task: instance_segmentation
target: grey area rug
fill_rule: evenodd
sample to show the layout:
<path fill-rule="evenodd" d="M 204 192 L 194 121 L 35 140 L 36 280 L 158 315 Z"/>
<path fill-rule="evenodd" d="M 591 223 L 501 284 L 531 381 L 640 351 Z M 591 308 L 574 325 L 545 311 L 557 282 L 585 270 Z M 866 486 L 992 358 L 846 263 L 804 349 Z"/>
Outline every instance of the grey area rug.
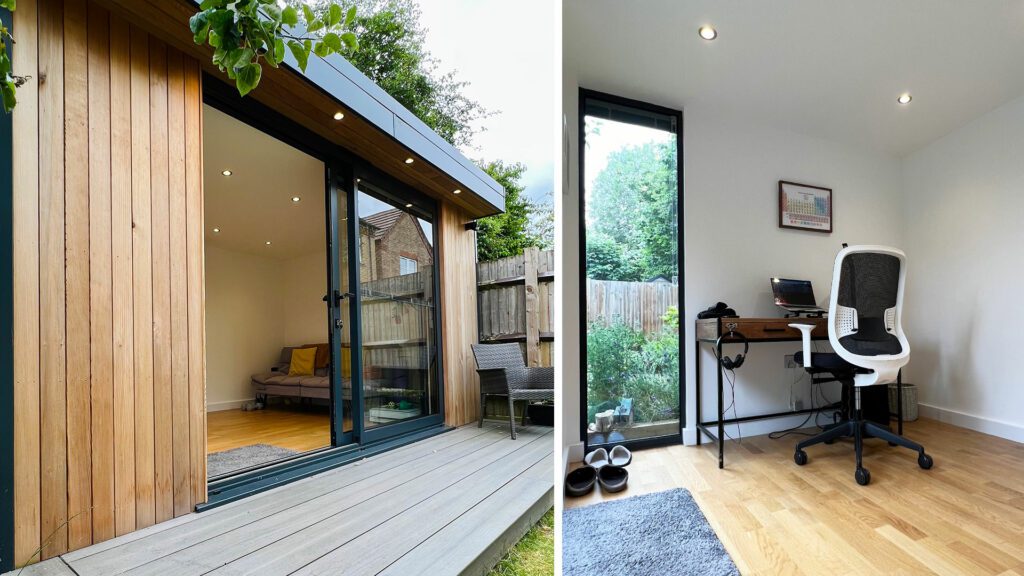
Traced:
<path fill-rule="evenodd" d="M 563 576 L 592 576 L 613 574 L 624 576 L 713 575 L 739 575 L 738 571 L 722 544 L 688 491 L 683 488 L 633 497 L 563 511 Z"/>
<path fill-rule="evenodd" d="M 271 462 L 298 454 L 297 451 L 266 444 L 257 444 L 209 454 L 207 463 L 208 477 L 214 477 L 238 470 Z"/>

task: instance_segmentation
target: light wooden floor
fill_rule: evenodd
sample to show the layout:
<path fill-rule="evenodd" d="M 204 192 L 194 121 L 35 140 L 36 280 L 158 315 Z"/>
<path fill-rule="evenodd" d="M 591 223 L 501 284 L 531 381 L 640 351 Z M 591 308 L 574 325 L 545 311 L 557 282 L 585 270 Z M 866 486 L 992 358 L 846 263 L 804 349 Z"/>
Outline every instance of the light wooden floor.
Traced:
<path fill-rule="evenodd" d="M 713 447 L 678 446 L 634 452 L 627 492 L 612 497 L 619 498 L 678 487 L 688 488 L 743 574 L 943 574 L 1024 575 L 1024 445 L 929 420 L 923 419 L 905 425 L 905 435 L 923 444 L 936 463 L 929 472 L 917 468 L 916 453 L 875 440 L 868 440 L 863 464 L 871 471 L 871 484 L 864 488 L 855 483 L 852 445 L 849 441 L 808 448 L 809 463 L 799 468 L 792 460 L 796 436 L 771 441 L 765 436 L 744 439 L 742 445 L 726 444 L 726 469 L 717 469 L 717 453 Z M 609 499 L 596 491 L 588 497 L 564 500 L 567 508 Z"/>
<path fill-rule="evenodd" d="M 329 446 L 331 441 L 330 430 L 330 417 L 326 408 L 273 407 L 263 410 L 244 412 L 240 410 L 215 411 L 207 413 L 207 453 L 212 453 L 255 444 L 267 444 L 303 452 Z"/>
<path fill-rule="evenodd" d="M 551 428 L 523 427 L 517 440 L 510 440 L 507 426 L 486 424 L 483 429 L 467 426 L 202 513 L 185 516 L 28 567 L 21 576 L 170 575 L 178 576 L 256 574 L 270 576 L 295 574 L 366 575 L 415 575 L 482 574 L 551 507 L 553 499 L 553 436 Z"/>

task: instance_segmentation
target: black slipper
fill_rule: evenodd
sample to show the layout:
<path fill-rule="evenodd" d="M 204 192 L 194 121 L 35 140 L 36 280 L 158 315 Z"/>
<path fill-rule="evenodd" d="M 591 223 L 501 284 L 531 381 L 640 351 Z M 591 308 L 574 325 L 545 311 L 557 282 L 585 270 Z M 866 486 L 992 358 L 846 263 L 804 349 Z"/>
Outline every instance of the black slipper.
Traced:
<path fill-rule="evenodd" d="M 589 466 L 585 466 L 569 472 L 565 479 L 565 494 L 571 496 L 582 496 L 590 493 L 593 489 L 598 477 L 597 470 Z"/>
<path fill-rule="evenodd" d="M 620 492 L 627 487 L 628 477 L 628 472 L 625 468 L 608 465 L 601 468 L 598 473 L 598 479 L 603 490 L 610 493 Z"/>

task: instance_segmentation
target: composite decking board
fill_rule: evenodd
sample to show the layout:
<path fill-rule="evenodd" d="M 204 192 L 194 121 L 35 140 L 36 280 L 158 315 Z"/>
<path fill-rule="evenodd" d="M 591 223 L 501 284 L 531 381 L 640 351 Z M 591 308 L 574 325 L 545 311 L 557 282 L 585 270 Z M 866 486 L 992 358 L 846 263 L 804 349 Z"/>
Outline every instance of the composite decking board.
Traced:
<path fill-rule="evenodd" d="M 147 529 L 145 533 L 139 532 L 67 555 L 66 559 L 82 574 L 108 574 L 126 571 L 221 534 L 289 509 L 308 501 L 346 488 L 352 484 L 383 474 L 393 473 L 396 468 L 415 464 L 419 459 L 436 456 L 446 450 L 450 450 L 490 431 L 472 428 L 441 435 L 424 442 L 412 444 L 373 458 L 281 487 L 204 513 L 186 516 L 164 530 L 159 529 L 168 523 L 159 524 Z M 410 452 L 419 456 L 403 460 L 403 456 Z"/>
<path fill-rule="evenodd" d="M 470 426 L 362 460 L 201 514 L 192 514 L 174 519 L 165 530 L 159 525 L 61 557 L 81 576 L 100 574 L 286 574 L 329 567 L 337 573 L 333 563 L 338 558 L 346 572 L 362 569 L 364 560 L 354 550 L 371 550 L 378 559 L 366 574 L 386 569 L 393 574 L 411 561 L 437 567 L 433 574 L 458 573 L 466 567 L 478 566 L 480 554 L 504 544 L 510 531 L 520 530 L 524 517 L 551 506 L 551 429 L 525 428 L 516 442 L 508 438 L 506 425 L 486 424 L 483 430 Z M 216 535 L 182 548 L 181 539 L 208 529 L 207 524 L 217 524 Z M 137 552 L 149 553 L 148 562 L 138 565 Z M 329 516 L 322 510 L 328 505 L 341 512 Z M 161 549 L 173 551 L 158 558 Z M 164 541 L 179 540 L 168 546 Z"/>
<path fill-rule="evenodd" d="M 275 500 L 281 495 L 300 490 L 307 498 L 320 493 L 318 490 L 335 489 L 330 484 L 335 480 L 329 475 L 337 471 L 333 470 L 277 487 L 249 498 L 235 501 L 200 514 L 190 514 L 140 530 L 64 555 L 64 559 L 71 563 L 115 549 L 144 538 L 152 537 L 162 532 L 199 520 L 207 521 L 241 508 L 247 509 L 264 500 Z M 400 457 L 408 451 L 433 452 L 488 432 L 487 426 L 482 430 L 472 429 L 467 427 L 447 434 L 439 435 L 423 441 L 400 447 L 386 454 Z M 393 466 L 398 466 L 402 462 L 392 462 Z"/>
<path fill-rule="evenodd" d="M 452 464 L 419 476 L 391 491 L 380 493 L 384 497 L 360 502 L 343 513 L 315 524 L 307 522 L 288 536 L 210 572 L 218 576 L 260 574 L 290 574 L 328 554 L 345 544 L 359 539 L 408 509 L 431 499 L 455 485 L 465 485 L 464 481 L 496 463 L 501 463 L 505 467 L 513 467 L 512 462 L 524 458 L 530 460 L 538 457 L 538 453 L 549 449 L 550 438 L 537 436 L 525 442 L 500 441 L 492 445 L 483 453 L 477 451 Z M 396 545 L 395 541 L 374 539 L 373 554 L 378 555 Z M 429 518 L 419 517 L 425 523 Z"/>
<path fill-rule="evenodd" d="M 387 567 L 381 574 L 387 576 L 433 575 L 441 573 L 449 566 L 472 566 L 479 563 L 480 557 L 493 549 L 499 551 L 492 560 L 497 561 L 505 550 L 522 536 L 553 504 L 553 461 L 548 458 L 535 464 L 435 533 Z M 486 566 L 494 565 L 489 558 L 482 563 Z M 509 529 L 518 526 L 519 529 L 508 535 Z M 530 514 L 531 510 L 537 510 L 536 514 Z"/>
<path fill-rule="evenodd" d="M 264 547 L 268 547 L 302 529 L 322 523 L 329 523 L 333 517 L 344 515 L 348 521 L 360 515 L 359 505 L 371 511 L 364 518 L 369 523 L 380 509 L 372 499 L 387 493 L 389 499 L 396 498 L 392 494 L 418 478 L 429 477 L 442 481 L 447 475 L 456 473 L 463 457 L 487 448 L 490 444 L 462 443 L 446 452 L 435 455 L 436 459 L 427 466 L 436 466 L 427 472 L 422 461 L 398 468 L 393 468 L 386 473 L 377 473 L 345 486 L 343 490 L 336 490 L 250 522 L 237 528 L 219 533 L 178 551 L 123 573 L 127 576 L 158 576 L 164 574 L 199 574 L 216 569 Z M 261 563 L 257 569 L 265 569 Z"/>
<path fill-rule="evenodd" d="M 53 558 L 48 560 L 27 566 L 21 569 L 10 572 L 3 576 L 78 576 L 67 565 L 61 558 Z"/>
<path fill-rule="evenodd" d="M 474 471 L 420 502 L 408 508 L 314 561 L 291 573 L 297 575 L 311 575 L 376 574 L 432 536 L 464 513 L 507 485 L 516 475 L 508 473 L 510 468 L 517 472 L 541 463 L 551 461 L 552 447 L 550 435 L 545 434 L 531 440 L 529 445 Z M 381 546 L 381 542 L 389 542 L 388 547 Z M 509 439 L 506 445 L 518 443 Z"/>

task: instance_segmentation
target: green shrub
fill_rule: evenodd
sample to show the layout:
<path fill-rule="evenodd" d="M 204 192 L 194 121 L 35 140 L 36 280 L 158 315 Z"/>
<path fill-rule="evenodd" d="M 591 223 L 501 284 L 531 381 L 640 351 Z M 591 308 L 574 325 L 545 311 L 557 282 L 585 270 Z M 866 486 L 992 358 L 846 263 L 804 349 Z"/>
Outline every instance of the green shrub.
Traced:
<path fill-rule="evenodd" d="M 619 322 L 606 325 L 602 322 L 590 323 L 587 336 L 588 422 L 593 422 L 595 414 L 618 406 L 621 398 L 633 398 L 634 423 L 649 422 L 679 418 L 679 352 L 678 313 L 675 312 L 675 327 L 668 317 L 673 311 L 666 312 L 665 327 L 659 334 L 647 335 Z"/>

